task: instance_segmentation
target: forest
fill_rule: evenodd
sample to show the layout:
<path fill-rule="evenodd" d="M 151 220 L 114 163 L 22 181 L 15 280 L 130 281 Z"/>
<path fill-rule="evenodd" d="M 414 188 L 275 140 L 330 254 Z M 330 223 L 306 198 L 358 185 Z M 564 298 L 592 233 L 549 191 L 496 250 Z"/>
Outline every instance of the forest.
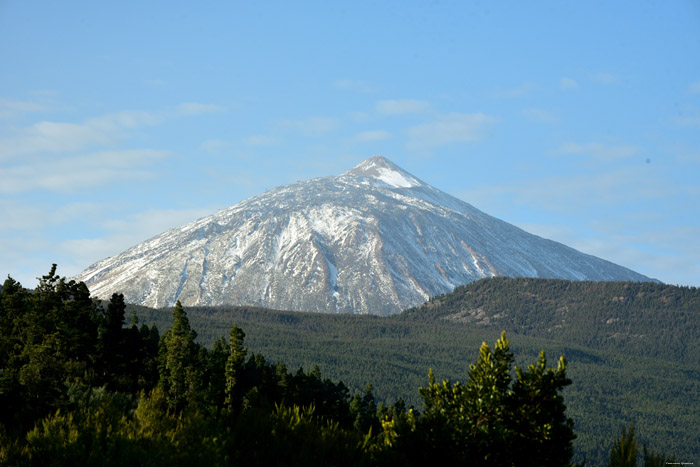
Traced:
<path fill-rule="evenodd" d="M 437 352 L 431 364 L 430 345 L 424 341 L 422 350 L 411 329 L 433 336 L 444 324 L 463 335 L 464 326 L 430 320 L 419 323 L 408 313 L 392 321 L 374 317 L 335 317 L 354 326 L 333 324 L 333 318 L 300 313 L 239 309 L 237 314 L 220 310 L 183 308 L 179 302 L 170 311 L 128 307 L 122 295 L 115 294 L 107 304 L 91 297 L 86 285 L 58 276 L 55 265 L 32 291 L 8 277 L 0 291 L 0 460 L 3 465 L 279 465 L 417 465 L 438 458 L 461 463 L 510 466 L 575 465 L 574 445 L 578 432 L 565 403 L 567 391 L 579 383 L 570 379 L 566 358 L 562 357 L 550 368 L 544 352 L 514 354 L 505 332 L 489 334 L 495 345 L 480 344 L 470 365 L 466 348 L 459 356 Z M 287 326 L 298 324 L 323 330 L 327 342 L 344 343 L 340 335 L 375 336 L 365 340 L 368 354 L 385 351 L 391 346 L 373 347 L 386 336 L 395 336 L 387 344 L 407 339 L 385 359 L 400 367 L 401 356 L 418 352 L 427 364 L 411 399 L 387 395 L 377 398 L 376 372 L 368 355 L 356 355 L 368 365 L 362 372 L 366 383 L 361 390 L 323 376 L 316 363 L 292 372 L 276 355 L 274 362 L 248 348 L 254 334 L 266 329 L 264 321 L 278 324 L 277 338 L 268 333 L 255 339 L 284 342 L 290 355 L 298 351 L 312 359 L 319 334 L 309 348 L 301 341 L 313 333 L 302 334 Z M 659 444 L 639 441 L 633 425 L 619 424 L 623 431 L 605 440 L 608 465 L 663 465 L 674 458 L 651 449 Z M 194 330 L 207 314 L 210 323 L 248 315 L 248 319 L 228 324 L 226 333 L 216 333 L 220 327 L 208 325 L 206 340 Z M 446 366 L 442 360 L 458 361 L 463 367 L 463 382 L 435 376 Z M 169 314 L 166 325 L 146 324 L 155 315 Z M 327 366 L 329 352 L 317 356 Z M 344 351 L 356 352 L 359 347 L 347 344 Z M 338 359 L 344 349 L 332 349 Z M 471 337 L 462 344 L 472 346 Z M 407 368 L 416 362 L 404 361 Z"/>

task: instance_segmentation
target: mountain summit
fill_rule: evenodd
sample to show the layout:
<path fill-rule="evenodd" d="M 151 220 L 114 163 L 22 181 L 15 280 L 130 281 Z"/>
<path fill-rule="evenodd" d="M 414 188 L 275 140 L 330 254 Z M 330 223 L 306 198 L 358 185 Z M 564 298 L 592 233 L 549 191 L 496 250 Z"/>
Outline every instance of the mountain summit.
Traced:
<path fill-rule="evenodd" d="M 93 295 L 106 299 L 113 293 L 123 293 L 127 302 L 155 307 L 172 306 L 178 299 L 185 305 L 250 305 L 301 311 L 367 313 L 389 315 L 424 302 L 431 296 L 451 291 L 454 287 L 488 276 L 518 276 L 580 280 L 651 280 L 631 270 L 528 233 L 512 225 L 492 217 L 414 177 L 385 158 L 377 156 L 366 160 L 340 176 L 320 178 L 279 187 L 189 224 L 168 231 L 89 267 L 76 278 L 86 283 Z"/>
<path fill-rule="evenodd" d="M 396 188 L 406 188 L 426 185 L 387 159 L 381 156 L 375 156 L 364 161 L 343 175 L 356 178 L 369 177 L 376 179 Z"/>

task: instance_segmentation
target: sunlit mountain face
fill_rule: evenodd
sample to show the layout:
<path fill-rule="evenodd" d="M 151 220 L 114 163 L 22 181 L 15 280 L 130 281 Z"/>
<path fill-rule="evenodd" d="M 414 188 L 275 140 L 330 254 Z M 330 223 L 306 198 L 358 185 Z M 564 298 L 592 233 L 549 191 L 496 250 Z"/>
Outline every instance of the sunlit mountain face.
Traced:
<path fill-rule="evenodd" d="M 484 213 L 465 202 L 444 193 L 379 156 L 368 159 L 341 175 L 314 179 L 274 189 L 186 225 L 168 231 L 87 268 L 76 279 L 84 281 L 93 295 L 108 299 L 112 293 L 123 293 L 128 302 L 155 307 L 171 306 L 178 300 L 184 305 L 250 305 L 289 310 L 340 313 L 393 314 L 480 278 L 497 276 L 554 278 L 603 281 L 617 280 L 644 281 L 652 280 L 631 270 L 537 236 Z"/>

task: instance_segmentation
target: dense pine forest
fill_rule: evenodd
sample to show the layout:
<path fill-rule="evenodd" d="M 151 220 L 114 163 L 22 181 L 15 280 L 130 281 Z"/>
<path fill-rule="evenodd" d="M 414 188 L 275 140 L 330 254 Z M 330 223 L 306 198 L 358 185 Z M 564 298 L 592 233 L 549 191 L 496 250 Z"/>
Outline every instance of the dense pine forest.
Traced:
<path fill-rule="evenodd" d="M 353 391 L 360 391 L 371 381 L 377 399 L 389 405 L 398 397 L 419 409 L 423 402 L 415 388 L 425 385 L 427 369 L 432 368 L 438 378 L 466 380 L 469 362 L 476 360 L 481 342 L 494 342 L 506 329 L 517 364 L 526 365 L 535 359 L 542 348 L 550 356 L 567 356 L 567 373 L 574 383 L 566 388 L 567 413 L 575 423 L 574 458 L 588 457 L 588 464 L 606 465 L 610 452 L 610 440 L 619 435 L 623 425 L 636 425 L 636 437 L 643 443 L 684 459 L 700 459 L 696 428 L 700 422 L 700 358 L 696 358 L 700 325 L 700 289 L 652 283 L 590 282 L 519 278 L 494 278 L 472 283 L 399 315 L 388 317 L 320 314 L 268 310 L 251 307 L 187 307 L 190 320 L 199 332 L 198 341 L 209 346 L 235 322 L 246 330 L 248 347 L 274 361 L 281 361 L 293 368 L 319 366 L 324 375 L 343 382 Z M 172 324 L 172 309 L 155 310 L 130 305 L 128 314 L 164 329 Z"/>
<path fill-rule="evenodd" d="M 580 430 L 568 407 L 572 390 L 581 384 L 562 356 L 552 367 L 535 347 L 560 350 L 594 366 L 607 358 L 613 377 L 626 374 L 614 368 L 637 371 L 640 386 L 685 374 L 685 391 L 697 402 L 699 376 L 684 360 L 659 355 L 652 349 L 642 357 L 645 368 L 614 351 L 618 343 L 594 352 L 575 340 L 566 345 L 554 345 L 531 328 L 521 328 L 500 317 L 467 326 L 468 307 L 438 307 L 441 300 L 453 305 L 459 302 L 445 296 L 393 318 L 317 315 L 246 308 L 185 309 L 178 303 L 171 311 L 128 307 L 117 293 L 105 304 L 91 297 L 86 286 L 56 275 L 55 265 L 32 291 L 8 277 L 0 294 L 0 463 L 8 465 L 415 465 L 438 459 L 475 465 L 572 465 Z M 617 431 L 602 442 L 608 465 L 666 465 L 668 454 L 691 455 L 696 445 L 671 451 L 666 443 L 644 438 L 646 426 L 627 424 L 630 413 L 614 412 L 607 414 Z M 616 394 L 592 394 L 583 402 L 593 405 L 620 395 L 629 381 L 621 378 Z M 690 343 L 670 352 L 695 352 Z M 514 336 L 513 350 L 505 332 L 494 330 L 500 326 Z M 637 335 L 637 329 L 624 328 L 616 334 Z M 698 309 L 690 306 L 687 312 L 692 323 Z M 505 313 L 484 308 L 484 317 Z M 671 374 L 654 374 L 661 363 Z M 687 416 L 692 420 L 697 409 L 687 405 Z M 416 374 L 423 379 L 407 391 Z M 321 367 L 330 371 L 334 379 L 322 376 Z M 357 365 L 343 366 L 351 358 Z"/>

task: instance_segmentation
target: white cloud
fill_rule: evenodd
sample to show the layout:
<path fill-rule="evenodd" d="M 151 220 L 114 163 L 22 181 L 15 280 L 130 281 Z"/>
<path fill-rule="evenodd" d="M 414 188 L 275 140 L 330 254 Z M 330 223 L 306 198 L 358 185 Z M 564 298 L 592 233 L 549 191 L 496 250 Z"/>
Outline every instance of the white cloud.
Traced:
<path fill-rule="evenodd" d="M 338 123 L 334 118 L 319 116 L 314 116 L 308 118 L 297 120 L 284 120 L 280 122 L 281 126 L 299 131 L 305 134 L 318 134 L 331 132 L 338 127 Z"/>
<path fill-rule="evenodd" d="M 126 129 L 131 129 L 157 125 L 165 118 L 161 115 L 155 114 L 151 112 L 143 111 L 122 111 L 91 118 L 86 120 L 83 126 L 97 130 L 107 132 L 114 132 Z"/>
<path fill-rule="evenodd" d="M 696 127 L 700 128 L 700 117 L 694 116 L 687 116 L 683 117 L 678 117 L 674 119 L 674 123 L 678 126 L 683 127 Z"/>
<path fill-rule="evenodd" d="M 528 120 L 539 123 L 554 123 L 558 120 L 552 113 L 544 109 L 532 108 L 522 110 L 520 114 Z"/>
<path fill-rule="evenodd" d="M 618 77 L 612 74 L 604 72 L 600 72 L 602 73 L 597 73 L 590 75 L 590 79 L 594 82 L 599 84 L 608 85 L 616 84 L 620 81 Z"/>
<path fill-rule="evenodd" d="M 477 141 L 482 138 L 485 128 L 497 120 L 493 117 L 481 113 L 471 114 L 452 113 L 444 116 L 437 121 L 414 126 L 408 129 L 408 134 L 409 138 L 408 147 L 416 149 L 431 147 L 440 146 L 452 143 Z"/>
<path fill-rule="evenodd" d="M 0 224 L 0 234 L 16 231 L 26 233 L 54 226 L 59 226 L 89 218 L 93 219 L 98 217 L 104 208 L 94 203 L 79 202 L 56 206 L 41 205 L 12 200 L 0 199 L 0 210 L 3 214 L 3 220 Z"/>
<path fill-rule="evenodd" d="M 532 83 L 523 83 L 513 88 L 498 90 L 492 93 L 492 97 L 499 98 L 512 98 L 524 96 L 530 93 L 536 89 L 536 85 Z"/>
<path fill-rule="evenodd" d="M 135 150 L 104 151 L 89 154 L 46 161 L 40 164 L 26 164 L 7 167 L 0 167 L 0 178 L 4 181 L 0 188 L 0 193 L 10 194 L 38 190 L 44 190 L 64 192 L 70 192 L 126 180 L 142 180 L 151 178 L 150 171 L 144 169 L 170 155 L 167 151 L 161 151 L 145 149 Z"/>
<path fill-rule="evenodd" d="M 560 79 L 560 88 L 565 90 L 574 89 L 578 88 L 579 86 L 578 82 L 575 80 L 571 78 L 567 77 L 564 77 Z"/>
<path fill-rule="evenodd" d="M 51 122 L 37 122 L 30 127 L 17 131 L 12 137 L 0 140 L 0 160 L 36 153 L 73 151 L 98 144 L 105 145 L 113 142 L 114 136 L 89 124 L 82 124 Z"/>
<path fill-rule="evenodd" d="M 166 120 L 179 117 L 192 116 L 223 110 L 220 106 L 195 103 L 182 103 L 175 110 L 155 112 L 130 110 L 112 113 L 90 118 L 81 123 L 40 121 L 28 127 L 16 130 L 11 136 L 0 140 L 0 160 L 33 154 L 72 152 L 96 146 L 112 145 L 127 135 L 128 130 L 157 125 Z"/>
<path fill-rule="evenodd" d="M 17 117 L 27 113 L 36 112 L 45 112 L 50 109 L 44 105 L 33 102 L 21 101 L 0 98 L 0 120 L 5 120 Z"/>
<path fill-rule="evenodd" d="M 376 109 L 379 113 L 389 115 L 397 115 L 417 113 L 423 113 L 430 109 L 430 105 L 427 101 L 408 99 L 402 100 L 385 100 L 377 102 Z"/>
<path fill-rule="evenodd" d="M 230 146 L 229 142 L 224 140 L 214 139 L 210 139 L 203 141 L 200 145 L 200 149 L 210 153 L 218 153 L 222 151 Z"/>
<path fill-rule="evenodd" d="M 245 139 L 246 144 L 250 146 L 272 146 L 277 144 L 277 140 L 271 136 L 259 135 L 253 135 Z"/>
<path fill-rule="evenodd" d="M 188 102 L 186 103 L 182 103 L 177 107 L 176 112 L 177 115 L 190 116 L 216 112 L 220 112 L 226 110 L 222 106 L 210 104 L 204 104 L 193 102 Z"/>
<path fill-rule="evenodd" d="M 166 80 L 156 78 L 154 79 L 148 79 L 144 81 L 145 84 L 156 87 L 162 87 L 168 84 Z"/>
<path fill-rule="evenodd" d="M 356 134 L 355 137 L 356 140 L 362 142 L 371 142 L 385 140 L 390 138 L 391 134 L 384 130 L 372 130 L 370 131 L 366 131 Z"/>
<path fill-rule="evenodd" d="M 565 216 L 584 214 L 593 209 L 604 210 L 614 206 L 620 209 L 627 205 L 635 207 L 646 201 L 660 202 L 664 200 L 677 199 L 688 200 L 693 187 L 671 183 L 644 164 L 595 173 L 566 176 L 526 179 L 505 184 L 476 187 L 457 194 L 463 199 L 478 207 L 482 205 L 486 209 L 499 209 L 493 206 L 499 203 L 508 210 L 513 209 L 517 206 L 536 207 L 545 211 Z"/>
<path fill-rule="evenodd" d="M 572 154 L 588 156 L 603 160 L 622 159 L 636 155 L 640 153 L 640 148 L 629 145 L 605 145 L 598 143 L 593 143 L 581 144 L 569 142 L 564 144 L 555 151 L 557 154 L 568 155 Z"/>
<path fill-rule="evenodd" d="M 368 122 L 371 118 L 370 114 L 365 112 L 354 111 L 349 113 L 349 117 L 353 122 L 360 123 L 364 123 Z"/>
<path fill-rule="evenodd" d="M 373 93 L 378 90 L 368 82 L 359 80 L 340 79 L 333 82 L 333 87 L 337 89 L 348 90 L 363 93 Z"/>

